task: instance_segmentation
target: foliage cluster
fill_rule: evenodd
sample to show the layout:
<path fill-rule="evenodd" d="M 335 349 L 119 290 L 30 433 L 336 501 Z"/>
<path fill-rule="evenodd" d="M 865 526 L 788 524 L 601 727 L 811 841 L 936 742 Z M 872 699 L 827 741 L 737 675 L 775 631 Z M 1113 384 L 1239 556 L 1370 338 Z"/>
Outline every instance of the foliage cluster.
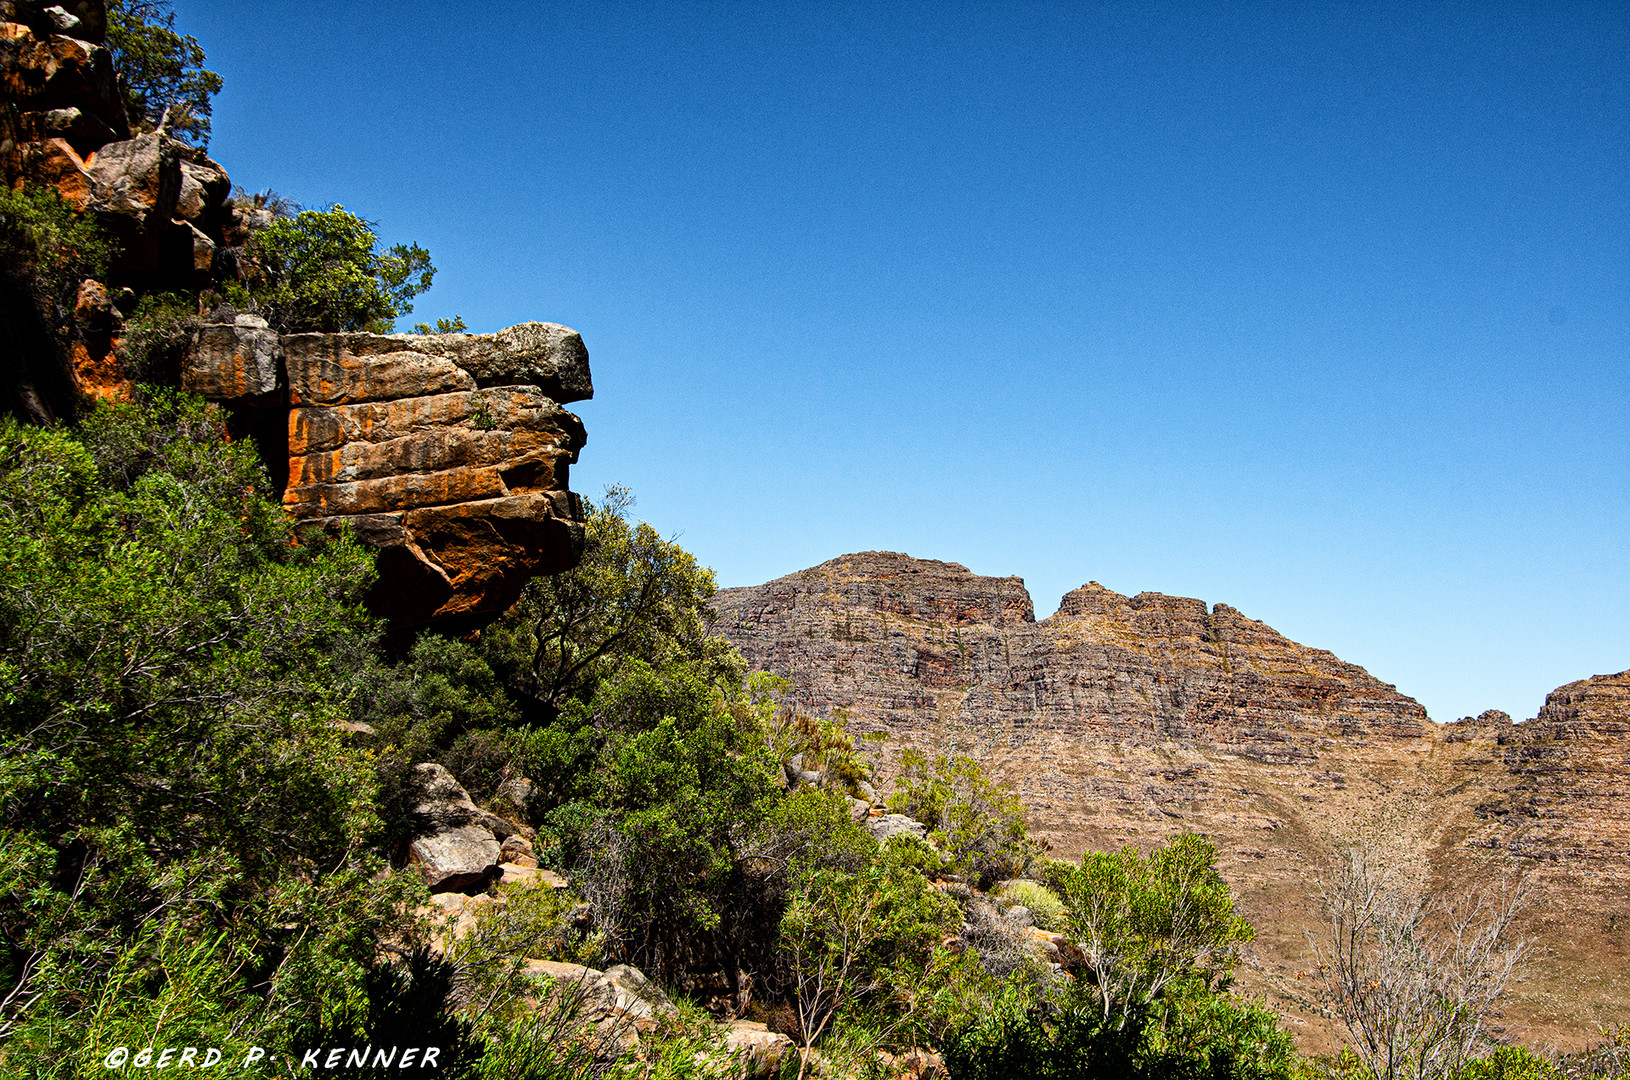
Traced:
<path fill-rule="evenodd" d="M 53 187 L 24 185 L 14 189 L 0 185 L 0 272 L 6 284 L 30 297 L 51 326 L 62 323 L 74 301 L 74 291 L 83 278 L 102 274 L 110 254 L 109 245 L 92 219 L 79 216 Z"/>
<path fill-rule="evenodd" d="M 349 656 L 367 647 L 373 630 L 358 601 L 369 572 L 366 555 L 350 545 L 295 544 L 250 448 L 227 441 L 216 417 L 198 400 L 167 394 L 141 404 L 102 407 L 75 434 L 0 421 L 0 1006 L 0 1057 L 11 1075 L 69 1075 L 106 1045 L 172 1038 L 204 1045 L 325 1023 L 359 1004 L 377 941 L 395 931 L 411 884 L 385 876 L 367 841 L 377 828 L 370 761 L 343 743 L 335 724 L 348 715 Z"/>
<path fill-rule="evenodd" d="M 204 68 L 205 52 L 194 37 L 177 33 L 171 0 L 110 0 L 107 7 L 107 40 L 128 117 L 136 130 L 154 130 L 162 126 L 166 133 L 200 148 L 207 146 L 211 130 L 212 99 L 224 85 L 221 76 Z"/>
<path fill-rule="evenodd" d="M 928 825 L 932 841 L 950 856 L 954 869 L 986 889 L 1001 880 L 1022 876 L 1043 849 L 1027 836 L 1024 806 L 1014 791 L 994 781 L 971 757 L 941 755 L 931 763 L 924 754 L 910 749 L 903 754 L 896 789 L 889 801 L 890 808 Z"/>
<path fill-rule="evenodd" d="M 412 311 L 411 299 L 431 286 L 434 270 L 427 252 L 416 244 L 396 244 L 382 251 L 373 224 L 336 205 L 323 210 L 307 209 L 275 218 L 250 236 L 241 270 L 245 280 L 227 284 L 226 296 L 233 303 L 259 311 L 272 327 L 284 333 L 357 331 L 392 332 L 395 319 Z"/>

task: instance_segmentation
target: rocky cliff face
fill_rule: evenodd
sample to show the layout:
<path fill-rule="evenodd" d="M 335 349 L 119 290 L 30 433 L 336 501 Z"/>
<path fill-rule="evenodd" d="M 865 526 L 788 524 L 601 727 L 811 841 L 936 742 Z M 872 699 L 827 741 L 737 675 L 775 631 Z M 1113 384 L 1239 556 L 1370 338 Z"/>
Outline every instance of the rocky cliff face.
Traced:
<path fill-rule="evenodd" d="M 859 725 L 876 724 L 894 731 L 965 727 L 971 732 L 1017 727 L 1064 736 L 1104 736 L 1144 744 L 1173 740 L 1199 740 L 1264 760 L 1316 760 L 1320 745 L 1332 738 L 1415 738 L 1425 734 L 1426 713 L 1415 701 L 1328 652 L 1301 646 L 1225 605 L 1147 592 L 1128 598 L 1092 582 L 1066 595 L 1057 613 L 1038 623 L 1021 579 L 977 577 L 962 566 L 882 552 L 846 556 L 756 588 L 723 590 L 716 599 L 717 631 L 740 647 L 750 663 L 792 677 L 799 702 L 809 708 L 843 707 Z"/>
<path fill-rule="evenodd" d="M 1310 990 L 1305 932 L 1316 928 L 1316 877 L 1332 851 L 1359 841 L 1388 850 L 1420 881 L 1453 887 L 1521 869 L 1533 879 L 1539 898 L 1526 925 L 1544 959 L 1522 983 L 1501 1024 L 1509 1037 L 1578 1046 L 1630 1008 L 1630 839 L 1625 800 L 1630 797 L 1630 673 L 1574 683 L 1555 692 L 1538 719 L 1517 725 L 1496 709 L 1454 725 L 1432 725 L 1420 705 L 1357 666 L 1291 640 L 1228 606 L 1153 593 L 1124 596 L 1091 582 L 1066 596 L 1056 614 L 1038 622 L 1021 579 L 981 577 L 958 565 L 873 552 L 846 556 L 764 585 L 719 592 L 715 630 L 738 646 L 752 665 L 788 677 L 796 705 L 818 713 L 845 712 L 853 730 L 887 732 L 881 771 L 886 778 L 904 747 L 970 753 L 1014 786 L 1030 809 L 1032 830 L 1062 856 L 1132 844 L 1144 849 L 1182 830 L 1200 831 L 1218 843 L 1223 870 L 1260 935 L 1241 982 L 1279 1007 L 1310 1050 L 1332 1048 L 1332 1032 Z"/>
<path fill-rule="evenodd" d="M 161 373 L 224 407 L 236 434 L 255 439 L 291 516 L 333 532 L 346 529 L 380 550 L 372 606 L 399 625 L 487 618 L 512 604 L 528 578 L 574 566 L 582 543 L 582 513 L 566 472 L 586 440 L 581 422 L 561 405 L 593 396 L 587 352 L 575 331 L 548 323 L 527 323 L 488 335 L 277 334 L 258 316 L 222 308 L 196 333 L 179 372 Z M 51 186 L 72 209 L 95 218 L 117 251 L 104 281 L 80 281 L 70 304 L 45 295 L 11 268 L 0 267 L 0 375 L 14 411 L 43 423 L 73 415 L 80 397 L 122 397 L 131 389 L 120 360 L 124 320 L 141 294 L 198 289 L 237 277 L 243 245 L 273 214 L 253 201 L 234 203 L 227 171 L 199 151 L 160 132 L 134 133 L 114 80 L 102 0 L 0 0 L 0 168 L 8 185 Z"/>
<path fill-rule="evenodd" d="M 587 352 L 577 332 L 553 324 L 527 323 L 491 334 L 275 334 L 257 317 L 223 310 L 195 336 L 182 384 L 228 407 L 260 438 L 267 461 L 286 461 L 283 502 L 293 517 L 333 532 L 345 529 L 380 550 L 372 607 L 401 625 L 490 616 L 510 606 L 529 577 L 574 566 L 582 543 L 582 509 L 568 486 L 568 470 L 586 439 L 580 420 L 560 405 L 593 396 Z"/>
<path fill-rule="evenodd" d="M 0 171 L 6 183 L 51 187 L 77 212 L 93 215 L 117 250 L 105 281 L 85 281 L 65 310 L 39 310 L 20 282 L 0 279 L 0 345 L 15 359 L 5 381 L 13 410 L 43 422 L 73 414 L 77 395 L 121 397 L 129 387 L 118 361 L 121 310 L 137 293 L 193 288 L 230 276 L 259 209 L 232 205 L 229 174 L 202 152 L 159 132 L 133 133 L 114 79 L 111 55 L 104 42 L 106 19 L 101 0 L 49 4 L 36 0 L 0 0 Z"/>

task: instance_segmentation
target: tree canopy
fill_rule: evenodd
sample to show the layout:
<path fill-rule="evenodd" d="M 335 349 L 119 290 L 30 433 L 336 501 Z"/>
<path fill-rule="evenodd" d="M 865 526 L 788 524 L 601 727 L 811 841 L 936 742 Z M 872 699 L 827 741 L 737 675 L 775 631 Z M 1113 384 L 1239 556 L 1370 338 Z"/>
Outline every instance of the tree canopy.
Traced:
<path fill-rule="evenodd" d="M 131 124 L 139 130 L 154 130 L 162 124 L 166 133 L 200 148 L 206 147 L 211 133 L 212 98 L 223 88 L 222 76 L 204 68 L 205 52 L 194 37 L 176 32 L 171 0 L 110 0 L 107 10 L 107 41 L 113 56 L 115 72 Z"/>

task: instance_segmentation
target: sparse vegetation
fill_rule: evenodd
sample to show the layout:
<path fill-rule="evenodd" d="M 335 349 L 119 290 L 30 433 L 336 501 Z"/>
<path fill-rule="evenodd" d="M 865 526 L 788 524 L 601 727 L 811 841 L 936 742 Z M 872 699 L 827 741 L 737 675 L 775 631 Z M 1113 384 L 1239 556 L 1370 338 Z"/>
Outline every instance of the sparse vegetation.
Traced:
<path fill-rule="evenodd" d="M 1321 885 L 1327 923 L 1323 934 L 1310 938 L 1327 1004 L 1352 1035 L 1352 1049 L 1367 1075 L 1382 1080 L 1429 1080 L 1460 1076 L 1487 1038 L 1487 1017 L 1521 963 L 1526 944 L 1514 935 L 1512 924 L 1527 900 L 1522 884 L 1500 883 L 1483 890 L 1452 897 L 1427 895 L 1370 849 L 1353 848 Z M 1505 1068 L 1500 1057 L 1479 1068 Z"/>

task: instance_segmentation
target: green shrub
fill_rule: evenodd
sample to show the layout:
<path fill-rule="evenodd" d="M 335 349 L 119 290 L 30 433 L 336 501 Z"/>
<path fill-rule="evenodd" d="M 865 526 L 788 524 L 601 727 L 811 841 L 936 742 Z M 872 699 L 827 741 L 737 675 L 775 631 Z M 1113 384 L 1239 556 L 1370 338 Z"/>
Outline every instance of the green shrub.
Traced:
<path fill-rule="evenodd" d="M 392 332 L 395 319 L 412 311 L 411 298 L 429 288 L 434 274 L 427 251 L 417 245 L 395 245 L 381 253 L 372 224 L 335 205 L 325 210 L 303 210 L 291 217 L 279 217 L 252 235 L 246 247 L 245 281 L 227 285 L 228 299 L 242 306 L 256 308 L 280 333 L 357 331 Z"/>
<path fill-rule="evenodd" d="M 196 398 L 169 394 L 143 403 L 99 407 L 76 434 L 0 420 L 0 794 L 0 1022 L 0 1072 L 66 1076 L 85 1064 L 89 1047 L 155 1030 L 260 1032 L 269 1042 L 345 1008 L 362 994 L 361 975 L 381 936 L 396 931 L 422 885 L 386 874 L 365 843 L 377 831 L 370 762 L 341 739 L 353 673 L 334 663 L 375 633 L 359 602 L 370 573 L 368 554 L 350 544 L 290 544 L 291 529 L 249 444 L 227 440 L 213 412 Z"/>
<path fill-rule="evenodd" d="M 123 363 L 127 372 L 137 381 L 174 384 L 180 382 L 180 374 L 194 333 L 202 323 L 196 298 L 183 293 L 157 293 L 143 296 L 125 323 Z"/>
<path fill-rule="evenodd" d="M 943 1051 L 952 1080 L 993 1080 L 1020 1077 L 1054 1080 L 1294 1080 L 1306 1073 L 1274 1012 L 1255 1002 L 1245 1002 L 1195 986 L 1165 995 L 1150 1011 L 1134 1007 L 1119 1023 L 1106 1017 L 1086 995 L 1071 994 L 1059 1008 L 1012 993 L 1000 997 L 989 1011 L 952 1035 Z"/>
<path fill-rule="evenodd" d="M 14 189 L 0 184 L 0 277 L 11 287 L 30 297 L 51 325 L 61 325 L 74 304 L 74 292 L 83 278 L 103 276 L 112 249 L 92 218 L 79 216 L 53 187 L 26 185 Z"/>
<path fill-rule="evenodd" d="M 1468 1061 L 1456 1080 L 1561 1080 L 1562 1072 L 1551 1062 L 1524 1048 L 1507 1046 L 1496 1048 L 1485 1056 Z"/>
<path fill-rule="evenodd" d="M 907 750 L 902 756 L 901 771 L 888 807 L 928 826 L 931 840 L 951 857 L 953 867 L 987 889 L 999 880 L 1022 875 L 1043 849 L 1027 836 L 1025 809 L 1014 790 L 988 777 L 981 766 L 970 757 L 941 755 L 932 763 L 919 751 Z"/>
<path fill-rule="evenodd" d="M 1022 879 L 1009 881 L 1002 886 L 999 895 L 1010 904 L 1024 906 L 1032 913 L 1036 925 L 1048 931 L 1061 932 L 1065 929 L 1065 920 L 1067 909 L 1062 901 L 1051 891 L 1037 882 Z"/>
<path fill-rule="evenodd" d="M 416 323 L 413 328 L 414 333 L 423 335 L 461 333 L 466 332 L 468 328 L 461 316 L 455 316 L 451 319 L 438 318 L 434 326 L 428 323 Z"/>
<path fill-rule="evenodd" d="M 1240 944 L 1254 939 L 1254 929 L 1235 913 L 1232 895 L 1216 868 L 1217 852 L 1210 842 L 1195 834 L 1182 834 L 1143 857 L 1130 847 L 1118 852 L 1086 852 L 1079 866 L 1057 875 L 1069 912 L 1066 919 L 1068 934 L 1085 955 L 1093 993 L 1105 1018 L 1130 1016 L 1147 1009 L 1168 986 L 1194 980 L 1219 985 L 1238 962 Z"/>

